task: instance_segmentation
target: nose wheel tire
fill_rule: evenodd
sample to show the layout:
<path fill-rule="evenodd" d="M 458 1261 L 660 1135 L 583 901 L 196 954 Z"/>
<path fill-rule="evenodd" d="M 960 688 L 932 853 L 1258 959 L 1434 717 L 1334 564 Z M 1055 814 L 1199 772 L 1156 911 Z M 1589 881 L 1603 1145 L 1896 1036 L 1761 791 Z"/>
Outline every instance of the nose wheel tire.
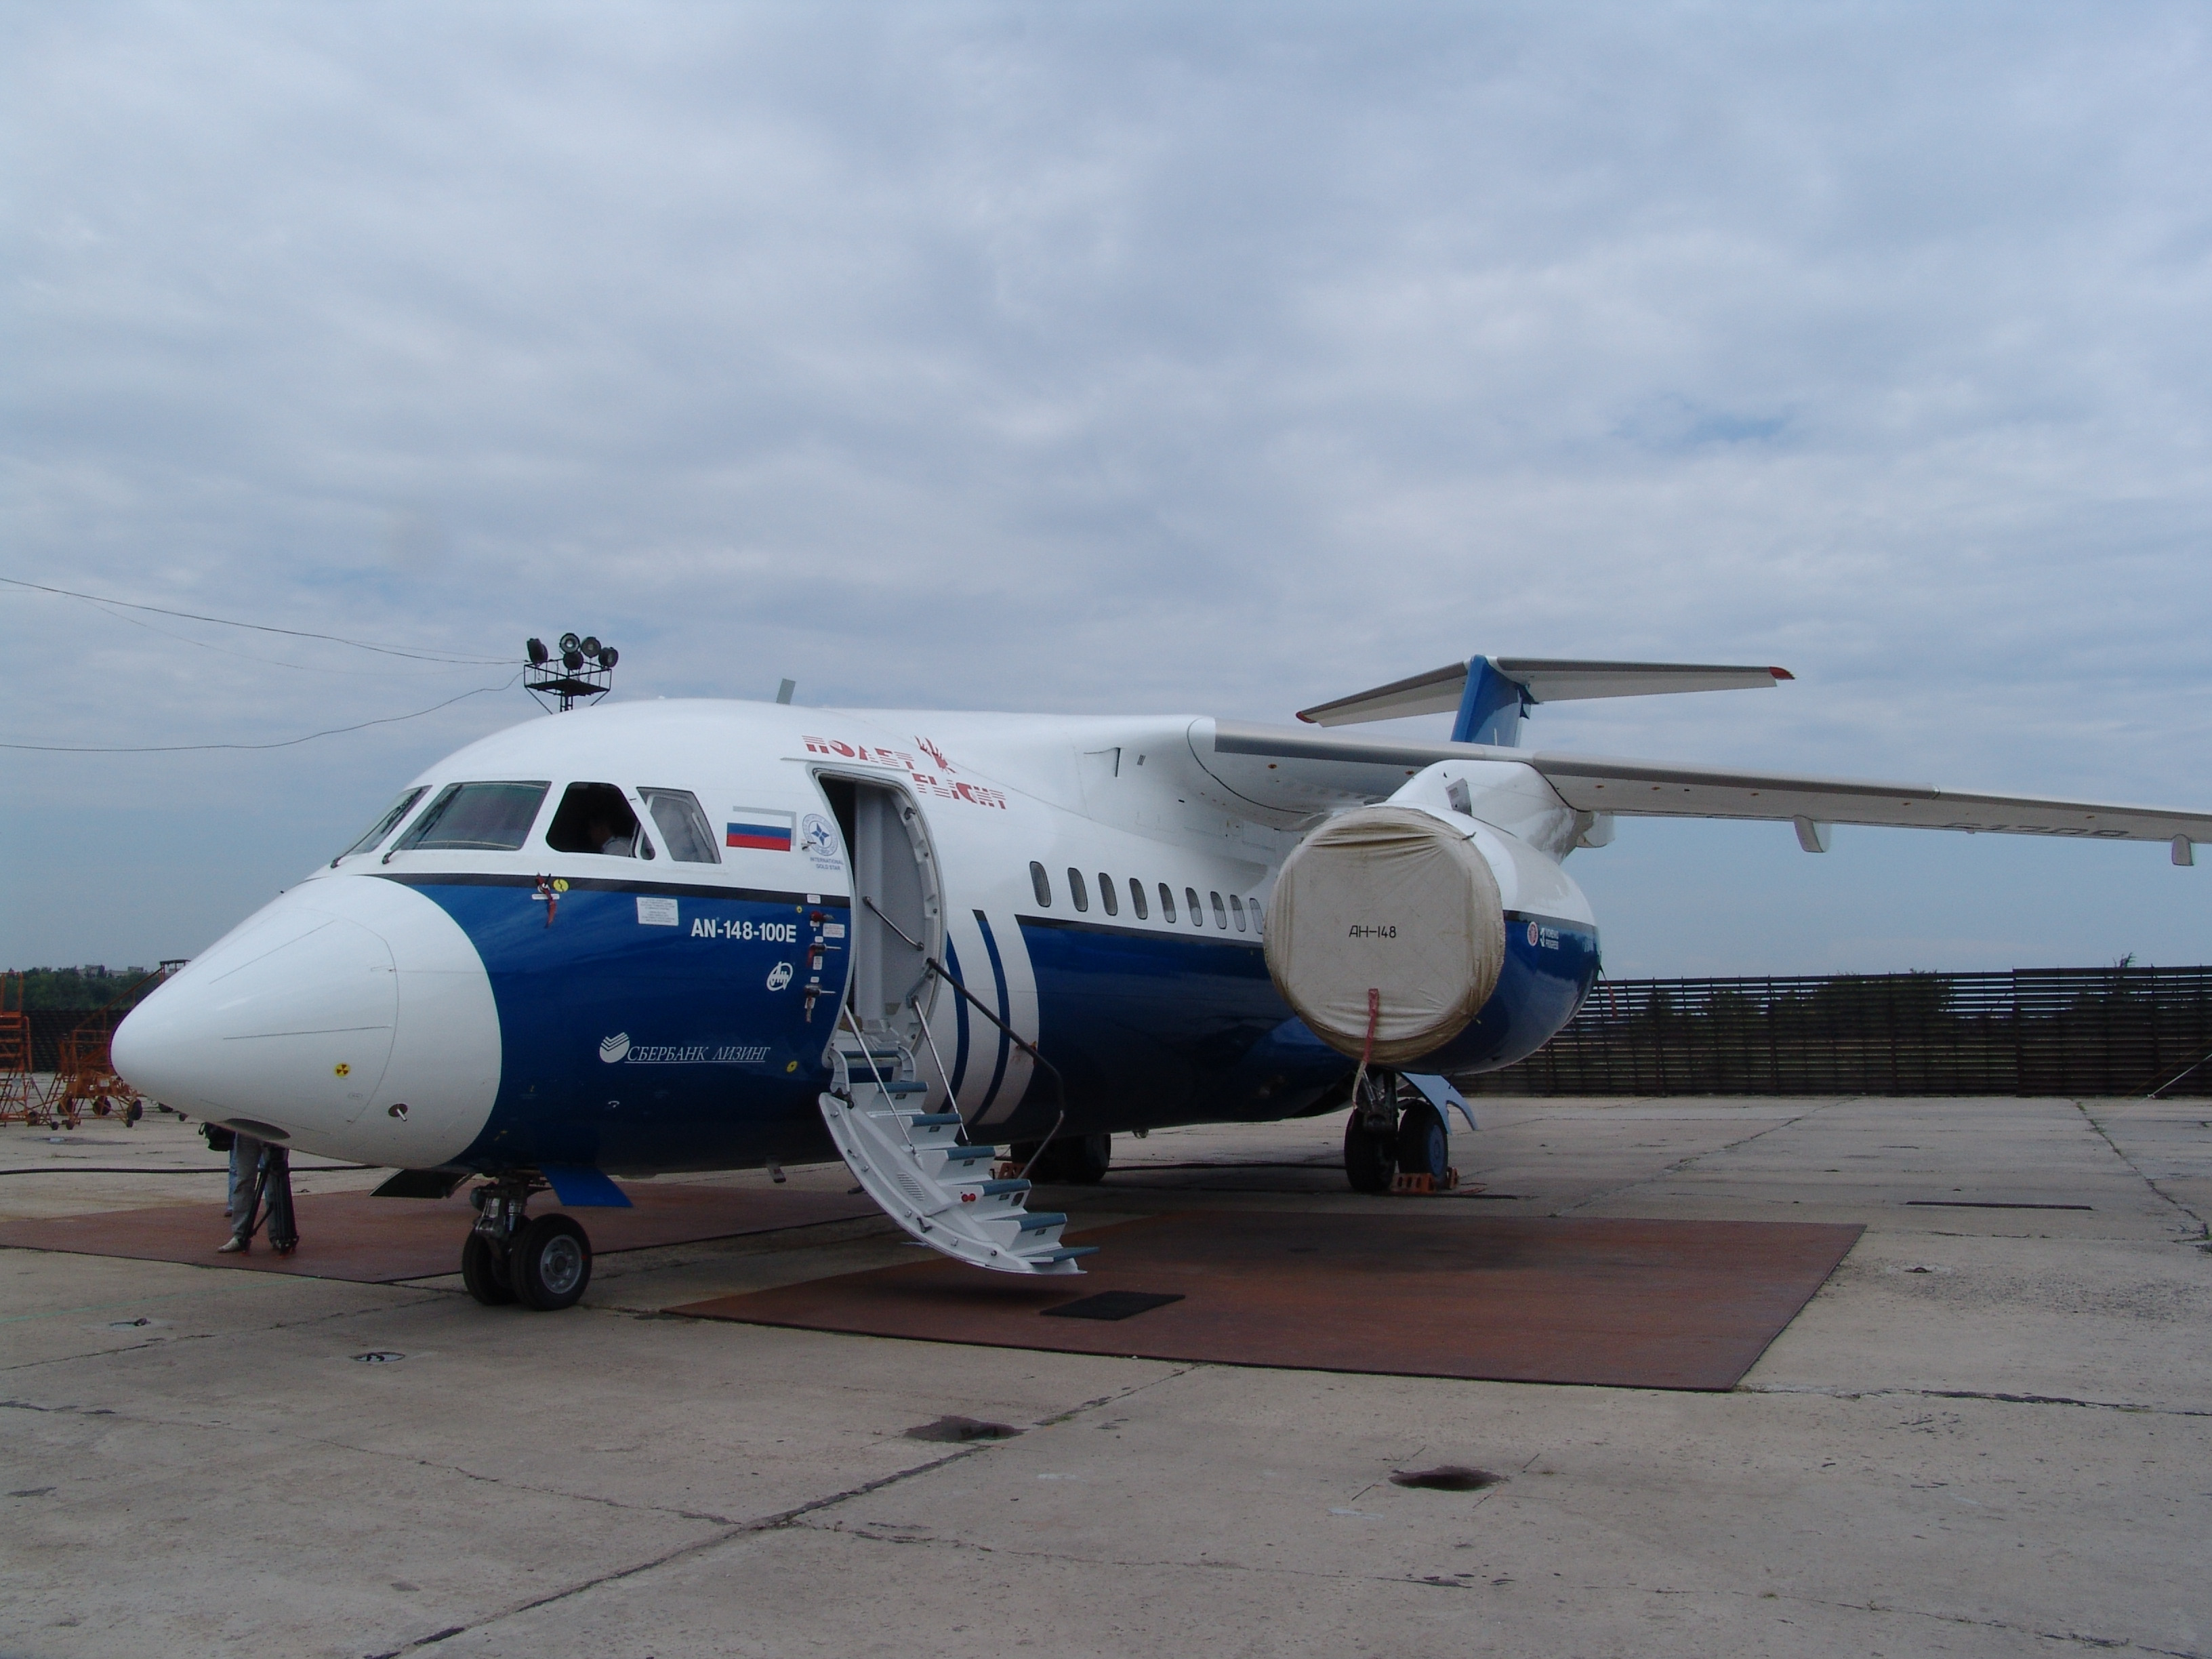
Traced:
<path fill-rule="evenodd" d="M 511 1304 L 517 1299 L 505 1270 L 489 1242 L 480 1233 L 471 1231 L 463 1246 L 461 1268 L 465 1286 L 474 1299 L 489 1307 Z"/>
<path fill-rule="evenodd" d="M 572 1306 L 579 1300 L 590 1281 L 592 1251 L 584 1230 L 567 1214 L 550 1213 L 531 1220 L 508 1249 L 507 1279 L 516 1300 L 538 1311 L 555 1311 Z"/>

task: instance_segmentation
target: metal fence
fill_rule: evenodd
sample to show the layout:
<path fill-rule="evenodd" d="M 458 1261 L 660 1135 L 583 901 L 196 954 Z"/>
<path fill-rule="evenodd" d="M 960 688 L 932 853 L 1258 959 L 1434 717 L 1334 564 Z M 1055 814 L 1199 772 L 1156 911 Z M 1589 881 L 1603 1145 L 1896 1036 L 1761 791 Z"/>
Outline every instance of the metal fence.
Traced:
<path fill-rule="evenodd" d="M 2118 969 L 1814 977 L 1601 981 L 1573 1021 L 1541 1051 L 1514 1066 L 1467 1080 L 1480 1093 L 1575 1096 L 1706 1094 L 2130 1096 L 2212 1094 L 2212 968 Z"/>

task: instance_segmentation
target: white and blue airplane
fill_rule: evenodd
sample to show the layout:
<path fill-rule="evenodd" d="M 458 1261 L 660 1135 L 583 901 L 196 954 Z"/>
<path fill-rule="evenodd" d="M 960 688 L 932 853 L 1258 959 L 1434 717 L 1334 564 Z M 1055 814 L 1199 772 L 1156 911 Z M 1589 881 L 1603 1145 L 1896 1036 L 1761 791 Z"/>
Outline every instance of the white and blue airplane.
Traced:
<path fill-rule="evenodd" d="M 1271 1121 L 1348 1109 L 1345 1164 L 1355 1188 L 1387 1191 L 1395 1176 L 1448 1179 L 1451 1079 L 1507 1066 L 1536 1050 L 1572 1018 L 1599 971 L 1599 932 L 1566 857 L 1610 841 L 1617 816 L 1776 819 L 1817 853 L 1837 823 L 2168 842 L 2177 865 L 2212 836 L 2212 815 L 1530 751 L 1518 746 L 1528 710 L 1557 700 L 1775 686 L 1780 668 L 1478 658 L 1302 712 L 1303 729 L 1181 716 L 1090 717 L 838 709 L 726 700 L 619 702 L 532 720 L 465 747 L 416 777 L 360 839 L 212 945 L 129 1015 L 113 1041 L 117 1069 L 149 1097 L 296 1150 L 397 1169 L 386 1194 L 441 1197 L 477 1178 L 461 1270 L 482 1302 L 569 1306 L 589 1279 L 590 1243 L 568 1210 L 628 1203 L 611 1177 L 844 1158 L 864 1188 L 915 1238 L 975 1266 L 1019 1273 L 1078 1272 L 1060 1217 L 1028 1208 L 1029 1180 L 1097 1181 L 1115 1133 L 1200 1122 Z M 1456 710 L 1449 742 L 1311 730 Z M 563 1209 L 529 1212 L 548 1189 Z"/>

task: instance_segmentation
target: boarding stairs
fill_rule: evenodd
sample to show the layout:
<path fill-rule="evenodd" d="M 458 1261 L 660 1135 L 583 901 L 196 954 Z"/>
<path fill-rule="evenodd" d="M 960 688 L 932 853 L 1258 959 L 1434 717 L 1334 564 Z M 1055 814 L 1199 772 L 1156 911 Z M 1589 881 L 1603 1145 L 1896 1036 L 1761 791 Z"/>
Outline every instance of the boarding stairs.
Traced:
<path fill-rule="evenodd" d="M 1060 1243 L 1066 1214 L 1028 1212 L 1029 1180 L 994 1178 L 994 1146 L 969 1144 L 957 1112 L 924 1110 L 933 1087 L 920 1074 L 913 1048 L 881 1030 L 859 1034 L 841 1020 L 834 1048 L 835 1087 L 819 1097 L 819 1109 L 836 1146 L 863 1189 L 916 1241 L 956 1260 L 994 1271 L 1030 1274 L 1079 1275 L 1077 1259 L 1096 1252 L 1096 1246 L 1071 1247 Z"/>

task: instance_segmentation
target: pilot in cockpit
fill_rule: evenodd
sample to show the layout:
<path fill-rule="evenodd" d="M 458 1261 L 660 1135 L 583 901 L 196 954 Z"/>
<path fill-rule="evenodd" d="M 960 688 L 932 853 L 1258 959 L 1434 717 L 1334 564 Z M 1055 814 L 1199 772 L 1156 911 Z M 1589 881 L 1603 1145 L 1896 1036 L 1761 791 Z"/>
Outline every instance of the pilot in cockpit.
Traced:
<path fill-rule="evenodd" d="M 635 825 L 627 831 L 617 831 L 602 815 L 592 817 L 587 827 L 587 842 L 599 853 L 605 855 L 631 857 L 635 855 Z"/>
<path fill-rule="evenodd" d="M 547 843 L 556 850 L 625 858 L 652 857 L 652 848 L 642 844 L 641 824 L 620 787 L 609 783 L 580 782 L 569 785 L 546 835 Z"/>

